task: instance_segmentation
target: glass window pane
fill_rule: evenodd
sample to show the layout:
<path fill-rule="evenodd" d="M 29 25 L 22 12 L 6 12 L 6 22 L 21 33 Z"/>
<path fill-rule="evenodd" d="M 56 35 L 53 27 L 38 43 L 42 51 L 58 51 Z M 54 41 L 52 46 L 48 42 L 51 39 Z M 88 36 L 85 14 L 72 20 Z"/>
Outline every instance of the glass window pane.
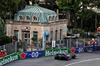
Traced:
<path fill-rule="evenodd" d="M 60 38 L 61 40 L 62 30 L 62 29 L 60 29 Z"/>
<path fill-rule="evenodd" d="M 15 35 L 18 39 L 18 30 L 14 30 L 14 37 Z"/>
<path fill-rule="evenodd" d="M 25 42 L 27 42 L 27 39 L 25 39 Z"/>
<path fill-rule="evenodd" d="M 33 31 L 33 37 L 34 37 L 37 39 L 35 40 L 37 43 L 38 39 L 38 32 L 37 31 Z"/>
<path fill-rule="evenodd" d="M 27 38 L 27 34 L 25 34 L 25 38 Z"/>
<path fill-rule="evenodd" d="M 55 40 L 57 40 L 57 29 L 55 32 Z"/>
<path fill-rule="evenodd" d="M 26 20 L 30 20 L 30 17 L 28 16 L 26 16 Z"/>

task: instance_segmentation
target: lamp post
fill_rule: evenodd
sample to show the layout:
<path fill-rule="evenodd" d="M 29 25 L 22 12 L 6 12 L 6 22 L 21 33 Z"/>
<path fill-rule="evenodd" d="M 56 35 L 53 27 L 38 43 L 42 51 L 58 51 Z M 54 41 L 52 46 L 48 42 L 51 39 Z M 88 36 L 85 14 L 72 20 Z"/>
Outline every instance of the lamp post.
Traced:
<path fill-rule="evenodd" d="M 97 16 L 98 10 L 97 12 L 97 8 L 96 6 L 96 10 L 95 21 L 95 32 L 96 34 L 97 22 Z"/>

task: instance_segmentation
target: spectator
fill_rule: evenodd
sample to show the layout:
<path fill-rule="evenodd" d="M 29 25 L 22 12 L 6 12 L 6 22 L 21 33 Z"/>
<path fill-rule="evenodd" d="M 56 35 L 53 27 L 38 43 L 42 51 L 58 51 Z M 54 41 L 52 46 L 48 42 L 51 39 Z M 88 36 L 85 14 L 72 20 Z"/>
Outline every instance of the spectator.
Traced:
<path fill-rule="evenodd" d="M 0 53 L 0 58 L 3 58 L 4 56 L 4 51 L 2 49 Z"/>
<path fill-rule="evenodd" d="M 65 48 L 66 48 L 66 46 L 62 47 Z"/>
<path fill-rule="evenodd" d="M 47 44 L 46 49 L 49 49 L 49 45 L 48 46 Z"/>
<path fill-rule="evenodd" d="M 6 49 L 4 49 L 4 56 L 8 55 L 7 54 Z"/>
<path fill-rule="evenodd" d="M 56 43 L 55 49 L 58 49 L 58 47 Z"/>
<path fill-rule="evenodd" d="M 36 47 L 38 51 L 39 49 L 39 44 L 37 42 Z"/>

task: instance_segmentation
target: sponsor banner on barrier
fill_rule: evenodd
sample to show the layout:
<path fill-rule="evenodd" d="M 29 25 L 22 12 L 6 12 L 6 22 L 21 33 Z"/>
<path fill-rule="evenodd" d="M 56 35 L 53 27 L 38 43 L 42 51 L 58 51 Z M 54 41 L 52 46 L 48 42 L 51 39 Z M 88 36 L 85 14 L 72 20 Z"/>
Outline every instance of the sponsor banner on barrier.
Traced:
<path fill-rule="evenodd" d="M 9 55 L 8 55 L 0 59 L 0 66 L 2 66 L 3 65 L 11 62 L 18 59 L 18 53 L 14 53 Z"/>
<path fill-rule="evenodd" d="M 67 53 L 73 53 L 75 50 L 75 53 L 86 52 L 87 52 L 87 49 L 91 49 L 92 47 L 92 51 L 96 51 L 100 50 L 100 46 L 91 46 L 87 47 L 82 47 L 72 48 L 68 48 L 68 50 L 67 52 L 67 48 L 63 49 L 53 49 L 49 50 L 37 51 L 33 51 L 21 52 L 13 53 L 2 58 L 0 58 L 0 66 L 2 66 L 13 61 L 24 58 L 30 58 L 39 57 L 46 56 L 50 56 L 54 55 L 58 53 L 69 52 Z"/>
<path fill-rule="evenodd" d="M 84 48 L 82 47 L 78 47 L 73 49 L 77 49 L 75 51 L 75 53 L 79 53 L 84 52 Z"/>
<path fill-rule="evenodd" d="M 91 52 L 95 51 L 100 50 L 100 46 L 87 46 L 85 47 L 76 47 L 75 50 L 76 48 L 75 53 L 87 52 Z"/>
<path fill-rule="evenodd" d="M 44 56 L 49 56 L 56 55 L 58 53 L 62 53 L 66 52 L 71 53 L 70 49 L 72 49 L 73 48 L 69 48 L 68 51 L 66 47 L 65 49 L 54 49 L 48 50 L 44 50 Z"/>
<path fill-rule="evenodd" d="M 100 46 L 96 46 L 96 49 L 97 51 L 100 50 Z"/>
<path fill-rule="evenodd" d="M 18 55 L 20 55 L 20 59 L 30 58 L 41 57 L 43 56 L 44 50 L 40 51 L 29 51 L 23 52 L 20 54 Z"/>

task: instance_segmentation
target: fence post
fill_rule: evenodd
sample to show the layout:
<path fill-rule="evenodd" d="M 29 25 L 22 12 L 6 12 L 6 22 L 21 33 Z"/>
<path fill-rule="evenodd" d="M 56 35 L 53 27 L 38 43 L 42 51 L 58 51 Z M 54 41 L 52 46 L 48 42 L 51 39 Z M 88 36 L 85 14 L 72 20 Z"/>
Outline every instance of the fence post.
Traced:
<path fill-rule="evenodd" d="M 3 51 L 5 49 L 5 45 L 3 45 Z"/>
<path fill-rule="evenodd" d="M 40 51 L 41 49 L 41 40 L 40 42 Z"/>
<path fill-rule="evenodd" d="M 31 51 L 33 51 L 33 40 L 31 43 Z"/>
<path fill-rule="evenodd" d="M 27 42 L 25 42 L 25 49 L 27 52 Z"/>
<path fill-rule="evenodd" d="M 84 40 L 84 48 L 85 46 L 85 38 Z"/>
<path fill-rule="evenodd" d="M 62 47 L 64 46 L 64 39 L 63 39 L 63 43 L 61 44 L 62 45 Z M 62 44 L 63 44 L 63 45 Z"/>
<path fill-rule="evenodd" d="M 60 40 L 60 46 L 61 44 L 61 38 Z"/>
<path fill-rule="evenodd" d="M 68 38 L 67 40 L 67 50 L 68 48 Z"/>
<path fill-rule="evenodd" d="M 17 52 L 17 40 L 15 43 L 15 52 Z"/>
<path fill-rule="evenodd" d="M 76 47 L 78 47 L 78 39 L 76 39 Z"/>
<path fill-rule="evenodd" d="M 71 37 L 70 39 L 70 48 L 71 46 Z"/>

